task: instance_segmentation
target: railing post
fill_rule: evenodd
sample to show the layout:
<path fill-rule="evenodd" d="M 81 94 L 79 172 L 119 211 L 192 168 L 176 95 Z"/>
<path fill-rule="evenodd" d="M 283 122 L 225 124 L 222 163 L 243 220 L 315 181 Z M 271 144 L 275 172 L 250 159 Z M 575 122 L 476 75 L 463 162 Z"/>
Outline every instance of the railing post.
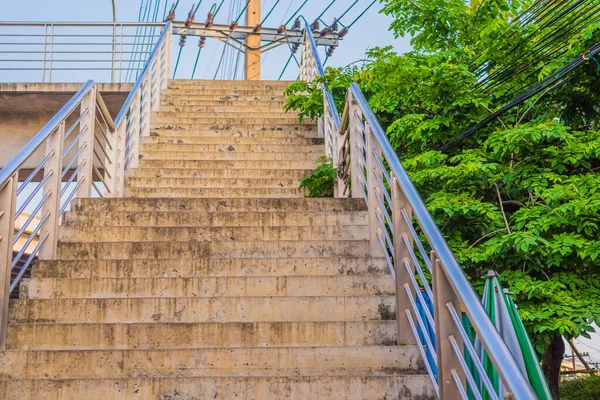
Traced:
<path fill-rule="evenodd" d="M 161 85 L 160 71 L 159 67 L 160 57 L 159 53 L 156 58 L 151 62 L 151 66 L 149 75 L 150 89 L 150 97 L 151 111 L 154 112 L 158 111 L 159 105 L 159 100 Z"/>
<path fill-rule="evenodd" d="M 46 142 L 46 150 L 45 155 L 53 154 L 44 165 L 44 176 L 50 175 L 43 187 L 43 195 L 49 195 L 41 210 L 41 217 L 48 215 L 47 219 L 42 226 L 39 233 L 39 237 L 43 238 L 48 235 L 39 249 L 38 258 L 44 260 L 50 260 L 55 258 L 57 249 L 59 217 L 61 196 L 62 172 L 62 165 L 65 129 L 65 121 L 63 121 L 55 131 L 51 133 Z"/>
<path fill-rule="evenodd" d="M 461 303 L 445 273 L 441 262 L 434 251 L 431 252 L 433 301 L 434 307 L 435 330 L 438 373 L 439 398 L 443 400 L 452 400 L 461 398 L 461 394 L 452 376 L 454 370 L 460 378 L 463 388 L 466 388 L 464 373 L 460 367 L 460 363 L 453 349 L 450 339 L 452 335 L 460 348 L 463 349 L 463 342 L 461 334 L 454 322 L 446 305 L 450 302 L 459 314 L 461 307 Z"/>
<path fill-rule="evenodd" d="M 356 112 L 360 110 L 350 91 L 349 90 L 346 100 L 349 105 L 349 111 L 348 115 L 349 121 L 349 132 L 350 158 L 351 198 L 359 198 L 364 197 L 360 188 L 359 176 L 363 175 L 362 169 L 359 156 L 357 154 L 361 145 L 358 136 L 359 134 L 357 128 L 358 122 L 356 119 Z"/>
<path fill-rule="evenodd" d="M 105 157 L 105 168 L 109 171 L 105 171 L 104 175 L 105 183 L 109 190 L 105 195 L 105 197 L 117 197 L 116 191 L 117 189 L 116 185 L 117 181 L 118 167 L 119 160 L 118 159 L 118 144 L 119 140 L 118 133 L 118 128 L 111 132 L 107 127 L 106 131 L 107 141 L 105 144 L 105 150 L 109 158 Z M 108 158 L 112 161 L 108 165 Z"/>
<path fill-rule="evenodd" d="M 365 138 L 367 147 L 366 151 L 367 173 L 367 179 L 368 211 L 369 225 L 370 247 L 370 255 L 373 257 L 383 257 L 385 253 L 377 233 L 380 232 L 381 239 L 385 240 L 385 233 L 381 230 L 386 228 L 381 226 L 377 214 L 377 209 L 381 207 L 375 194 L 379 185 L 376 176 L 376 170 L 379 166 L 376 157 L 382 158 L 382 153 L 381 148 L 368 122 L 365 122 Z M 381 210 L 381 216 L 383 219 L 383 210 Z M 383 193 L 381 197 L 383 198 Z"/>
<path fill-rule="evenodd" d="M 96 121 L 95 115 L 96 107 L 96 92 L 97 88 L 94 86 L 81 102 L 80 113 L 87 112 L 80 122 L 80 129 L 85 130 L 81 135 L 79 139 L 78 148 L 85 146 L 78 158 L 77 163 L 79 166 L 85 163 L 81 168 L 77 176 L 77 183 L 81 182 L 76 195 L 77 198 L 86 198 L 91 196 L 93 175 L 94 147 L 94 133 Z"/>
<path fill-rule="evenodd" d="M 165 29 L 169 29 L 165 36 L 164 42 L 162 46 L 161 57 L 161 89 L 166 89 L 168 85 L 168 78 L 170 75 L 170 70 L 172 38 L 172 30 L 169 24 Z"/>
<path fill-rule="evenodd" d="M 411 287 L 409 274 L 404 263 L 406 261 L 410 267 L 414 270 L 414 264 L 411 258 L 409 250 L 405 242 L 405 237 L 412 247 L 413 241 L 410 229 L 403 215 L 403 210 L 407 213 L 410 222 L 412 218 L 412 211 L 409 203 L 402 190 L 395 174 L 392 171 L 391 178 L 391 183 L 393 234 L 395 279 L 396 290 L 397 320 L 397 339 L 399 345 L 416 345 L 417 341 L 412 332 L 411 327 L 406 315 L 405 310 L 411 310 L 411 302 L 405 289 L 406 283 Z"/>
<path fill-rule="evenodd" d="M 112 188 L 114 197 L 123 197 L 124 187 L 125 156 L 126 128 L 127 124 L 125 119 L 117 128 L 115 132 L 113 132 L 114 137 L 113 152 L 113 166 L 114 164 L 113 184 Z"/>
<path fill-rule="evenodd" d="M 9 180 L 3 188 L 0 188 L 0 301 L 2 302 L 0 310 L 0 349 L 4 349 L 6 344 L 9 300 L 11 279 L 13 252 L 13 244 L 16 206 L 16 193 L 18 182 L 18 173 L 15 173 Z"/>
<path fill-rule="evenodd" d="M 130 150 L 129 148 L 130 160 L 128 168 L 137 168 L 139 161 L 139 144 L 142 133 L 141 132 L 142 121 L 141 98 L 141 89 L 136 94 L 133 102 L 131 110 L 133 110 L 134 115 L 132 118 L 130 114 L 130 116 L 132 125 L 131 129 Z M 124 124 L 127 122 L 125 120 Z"/>
<path fill-rule="evenodd" d="M 147 70 L 146 73 L 147 74 L 144 78 L 144 82 L 141 89 L 142 94 L 141 101 L 141 108 L 140 121 L 141 137 L 145 137 L 150 135 L 150 116 L 152 111 L 151 108 L 151 89 L 152 83 L 151 70 Z"/>

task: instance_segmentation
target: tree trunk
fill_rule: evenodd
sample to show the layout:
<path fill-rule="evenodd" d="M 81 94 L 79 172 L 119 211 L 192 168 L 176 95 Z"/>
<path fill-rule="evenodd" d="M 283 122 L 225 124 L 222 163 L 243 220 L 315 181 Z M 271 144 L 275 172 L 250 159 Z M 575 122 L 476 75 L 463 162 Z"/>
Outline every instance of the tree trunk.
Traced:
<path fill-rule="evenodd" d="M 542 357 L 542 368 L 548 382 L 554 400 L 560 400 L 559 387 L 559 377 L 560 369 L 565 351 L 565 346 L 562 337 L 558 334 L 551 342 Z"/>

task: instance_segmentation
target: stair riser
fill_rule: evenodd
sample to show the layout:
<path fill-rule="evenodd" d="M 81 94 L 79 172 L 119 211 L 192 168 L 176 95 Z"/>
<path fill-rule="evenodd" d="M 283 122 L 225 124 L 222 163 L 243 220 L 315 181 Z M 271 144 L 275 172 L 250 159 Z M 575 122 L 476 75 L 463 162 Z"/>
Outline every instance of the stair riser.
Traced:
<path fill-rule="evenodd" d="M 150 152 L 168 152 L 172 153 L 189 152 L 195 153 L 200 152 L 205 152 L 209 153 L 216 152 L 257 153 L 318 153 L 320 156 L 324 154 L 324 144 L 312 145 L 278 145 L 268 144 L 264 145 L 258 144 L 194 144 L 172 143 L 158 143 L 156 144 L 141 144 L 140 149 L 141 153 Z"/>
<path fill-rule="evenodd" d="M 160 107 L 160 112 L 163 113 L 224 113 L 233 114 L 241 112 L 246 112 L 244 107 L 232 105 L 233 106 L 219 105 L 207 105 L 200 104 L 196 105 L 164 105 Z M 283 104 L 270 104 L 259 106 L 250 103 L 246 106 L 252 113 L 262 113 L 270 116 L 271 112 L 276 116 L 281 114 L 286 115 L 294 115 L 295 111 L 285 112 Z"/>
<path fill-rule="evenodd" d="M 298 138 L 282 137 L 278 138 L 246 137 L 210 137 L 188 136 L 173 136 L 167 137 L 151 136 L 141 138 L 141 144 L 172 144 L 203 145 L 276 145 L 302 146 L 315 145 L 324 145 L 324 140 L 320 138 Z"/>
<path fill-rule="evenodd" d="M 310 170 L 314 170 L 316 163 L 312 161 L 296 161 L 252 160 L 151 160 L 141 159 L 139 166 L 140 169 L 151 168 L 164 168 L 187 169 L 191 168 L 200 169 L 226 169 L 234 171 L 230 173 L 235 173 L 241 170 L 245 170 L 266 169 L 271 170 L 275 169 L 286 170 L 295 170 L 299 169 Z"/>
<path fill-rule="evenodd" d="M 347 211 L 366 211 L 366 205 L 363 199 L 306 198 L 294 199 L 237 198 L 229 199 L 178 199 L 168 198 L 152 199 L 118 198 L 97 199 L 89 198 L 76 198 L 71 204 L 71 211 L 92 212 L 106 212 L 115 211 L 124 212 L 183 211 L 206 212 L 278 212 Z"/>
<path fill-rule="evenodd" d="M 172 89 L 184 88 L 193 89 L 227 89 L 231 88 L 238 89 L 250 88 L 263 89 L 274 89 L 282 91 L 295 81 L 279 81 L 269 80 L 253 81 L 231 80 L 173 80 L 169 82 L 167 89 Z"/>
<path fill-rule="evenodd" d="M 194 117 L 168 117 L 158 116 L 151 119 L 152 127 L 168 124 L 175 124 L 179 126 L 189 125 L 190 126 L 216 124 L 214 125 L 225 124 L 239 126 L 244 126 L 263 125 L 268 124 L 273 126 L 284 125 L 305 125 L 314 126 L 315 122 L 305 119 L 301 124 L 297 117 L 292 115 L 277 118 L 273 117 L 266 118 L 260 116 L 246 117 L 235 115 L 226 115 L 211 117 L 206 117 L 199 114 Z"/>
<path fill-rule="evenodd" d="M 217 126 L 210 126 L 203 129 L 191 127 L 174 129 L 172 125 L 167 125 L 166 128 L 155 128 L 151 130 L 150 136 L 167 137 L 194 136 L 202 138 L 227 138 L 231 137 L 236 138 L 250 137 L 263 138 L 317 138 L 317 132 L 314 126 L 306 125 L 301 126 L 294 125 L 275 127 L 234 129 L 232 126 L 220 125 L 221 129 Z"/>
<path fill-rule="evenodd" d="M 21 300 L 12 302 L 9 317 L 10 324 L 21 323 L 79 323 L 83 320 L 87 323 L 179 323 L 236 322 L 261 321 L 265 322 L 336 321 L 367 321 L 392 319 L 395 315 L 395 298 L 391 296 L 365 296 L 361 297 L 247 297 L 239 298 L 231 297 L 207 299 L 203 298 L 91 299 Z"/>
<path fill-rule="evenodd" d="M 272 99 L 257 100 L 253 97 L 245 98 L 234 98 L 227 96 L 216 96 L 211 99 L 202 99 L 190 97 L 185 99 L 181 98 L 171 97 L 167 99 L 164 98 L 160 99 L 160 105 L 159 109 L 163 109 L 166 107 L 181 107 L 185 106 L 200 107 L 240 107 L 251 106 L 283 109 L 286 103 L 283 99 L 276 100 Z"/>
<path fill-rule="evenodd" d="M 279 347 L 312 348 L 335 346 L 388 346 L 392 349 L 396 349 L 396 321 L 370 321 L 366 322 L 271 322 L 249 323 L 220 323 L 118 324 L 9 324 L 7 348 L 13 350 L 97 350 L 159 349 L 171 355 L 173 362 L 182 362 L 173 349 L 192 349 L 223 348 L 221 354 L 231 353 L 234 348 L 260 347 L 264 348 Z M 219 374 L 217 366 L 203 363 L 205 374 Z M 97 376 L 121 376 L 126 377 L 130 375 L 111 375 L 106 373 Z M 150 373 L 162 375 L 158 370 Z M 87 362 L 94 362 L 86 355 Z M 0 379 L 2 376 L 2 368 L 0 364 Z M 303 374 L 310 373 L 306 369 Z M 232 373 L 228 369 L 226 374 Z"/>
<path fill-rule="evenodd" d="M 259 120 L 255 122 L 249 123 L 242 122 L 238 123 L 233 123 L 228 118 L 227 122 L 217 122 L 213 123 L 206 121 L 200 121 L 196 123 L 183 123 L 179 122 L 173 123 L 163 123 L 151 122 L 150 130 L 169 130 L 175 132 L 179 135 L 183 132 L 196 131 L 259 131 L 308 131 L 315 132 L 315 124 L 307 122 L 300 124 L 292 122 L 287 122 L 277 123 L 269 121 L 269 124 Z"/>
<path fill-rule="evenodd" d="M 192 241 L 196 242 L 215 241 L 233 241 L 242 242 L 263 240 L 267 241 L 320 240 L 327 240 L 331 241 L 340 240 L 348 241 L 353 240 L 365 240 L 369 239 L 368 230 L 361 226 L 328 226 L 282 227 L 278 226 L 270 227 L 158 227 L 90 227 L 78 226 L 76 227 L 63 227 L 59 233 L 59 240 L 66 242 L 116 242 L 131 241 L 139 243 L 146 242 L 170 242 L 175 238 L 180 241 Z"/>
<path fill-rule="evenodd" d="M 372 276 L 355 275 L 353 276 L 304 276 L 282 277 L 231 277 L 116 279 L 91 280 L 30 278 L 23 280 L 20 286 L 20 295 L 22 299 L 87 298 L 133 298 L 156 297 L 225 297 L 249 296 L 349 296 L 388 295 L 394 294 L 394 281 L 387 276 L 376 275 Z"/>
<path fill-rule="evenodd" d="M 151 151 L 147 150 L 140 154 L 142 158 L 148 160 L 181 160 L 218 161 L 307 161 L 315 164 L 317 159 L 323 155 L 322 153 L 297 153 L 293 152 L 281 153 L 268 153 L 264 152 L 260 153 L 252 152 L 241 153 L 237 152 L 197 152 L 193 153 L 187 152 Z"/>
<path fill-rule="evenodd" d="M 395 399 L 400 400 L 416 399 L 423 400 L 434 400 L 436 397 L 429 377 L 424 375 L 398 375 L 394 376 L 364 376 L 300 377 L 290 376 L 286 377 L 218 378 L 167 378 L 86 380 L 0 381 L 0 392 L 6 393 L 6 400 L 45 400 L 85 398 L 87 400 L 158 399 L 205 400 L 240 398 L 246 400 L 334 400 L 355 398 L 365 400 Z"/>
<path fill-rule="evenodd" d="M 230 189 L 243 188 L 253 189 L 266 188 L 279 188 L 298 189 L 300 184 L 298 178 L 224 178 L 202 178 L 198 177 L 184 178 L 158 178 L 154 177 L 146 178 L 137 178 L 129 177 L 125 179 L 127 188 L 195 188 L 213 188 Z"/>
<path fill-rule="evenodd" d="M 305 376 L 322 375 L 350 375 L 354 374 L 377 375 L 386 375 L 385 370 L 391 370 L 398 374 L 420 372 L 421 365 L 417 349 L 413 347 L 404 348 L 380 346 L 363 348 L 317 348 L 313 349 L 297 348 L 247 349 L 204 349 L 129 351 L 115 351 L 31 352 L 28 356 L 22 352 L 7 352 L 0 355 L 0 377 L 18 379 L 26 377 L 39 379 L 44 378 L 54 379 L 144 377 L 149 376 L 171 377 L 268 376 L 294 375 L 299 369 L 307 372 Z"/>
<path fill-rule="evenodd" d="M 185 226 L 232 227 L 285 226 L 296 227 L 301 226 L 312 227 L 362 226 L 367 225 L 367 212 L 361 212 L 279 213 L 228 212 L 207 213 L 175 211 L 171 212 L 142 212 L 138 213 L 130 212 L 92 213 L 80 212 L 67 212 L 63 217 L 62 227 L 69 227 L 130 226 L 157 227 L 181 227 Z"/>
<path fill-rule="evenodd" d="M 200 111 L 196 110 L 186 111 L 180 109 L 171 111 L 164 108 L 152 114 L 152 118 L 173 118 L 177 119 L 182 118 L 189 118 L 199 120 L 203 120 L 215 118 L 234 118 L 238 119 L 243 118 L 250 118 L 269 119 L 286 118 L 298 121 L 297 113 L 293 112 L 287 112 L 282 108 L 275 107 L 267 109 L 262 109 L 249 105 L 246 107 L 236 107 L 226 111 Z"/>
<path fill-rule="evenodd" d="M 128 170 L 127 176 L 133 178 L 212 178 L 229 179 L 233 178 L 237 179 L 244 178 L 277 179 L 292 179 L 297 181 L 313 172 L 311 169 L 299 169 L 295 170 L 291 169 L 286 170 L 276 169 L 256 169 L 252 170 L 240 169 L 196 169 L 190 168 L 186 169 L 150 168 L 145 167 Z"/>
<path fill-rule="evenodd" d="M 185 104 L 186 101 L 193 101 L 197 103 L 230 102 L 259 102 L 259 104 L 268 103 L 275 106 L 275 104 L 283 106 L 287 98 L 280 94 L 268 93 L 269 92 L 259 93 L 225 93 L 218 91 L 207 91 L 202 93 L 174 94 L 161 94 L 161 104 L 172 102 L 176 104 Z"/>
<path fill-rule="evenodd" d="M 161 92 L 161 97 L 174 96 L 199 95 L 199 96 L 210 95 L 235 96 L 249 95 L 254 96 L 284 96 L 284 87 L 275 88 L 257 87 L 217 87 L 205 87 L 205 88 L 198 86 L 199 87 L 188 88 L 190 87 L 168 88 L 162 91 Z"/>
<path fill-rule="evenodd" d="M 296 276 L 311 275 L 315 276 L 338 275 L 386 275 L 390 273 L 385 259 L 357 258 L 287 259 L 233 258 L 209 259 L 205 258 L 183 259 L 149 260 L 90 260 L 86 261 L 66 260 L 40 260 L 32 270 L 32 277 L 47 278 L 146 278 L 175 277 L 278 276 Z"/>
<path fill-rule="evenodd" d="M 140 188 L 131 187 L 125 189 L 125 196 L 129 197 L 146 198 L 162 198 L 166 197 L 175 198 L 209 198 L 216 199 L 239 198 L 272 198 L 276 199 L 285 198 L 301 198 L 305 196 L 305 191 L 303 190 L 288 188 L 259 188 L 255 189 L 243 188 L 225 189 L 219 188 Z"/>

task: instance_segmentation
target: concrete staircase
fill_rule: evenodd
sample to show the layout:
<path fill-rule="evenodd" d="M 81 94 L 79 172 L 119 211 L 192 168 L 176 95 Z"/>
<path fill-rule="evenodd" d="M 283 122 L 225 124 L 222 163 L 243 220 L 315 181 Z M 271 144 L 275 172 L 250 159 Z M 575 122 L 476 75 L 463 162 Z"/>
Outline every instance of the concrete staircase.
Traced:
<path fill-rule="evenodd" d="M 143 139 L 139 167 L 128 172 L 125 199 L 82 199 L 74 202 L 60 229 L 59 260 L 40 261 L 20 287 L 21 298 L 11 302 L 7 351 L 0 352 L 0 398 L 8 399 L 429 399 L 435 396 L 416 347 L 396 346 L 394 286 L 384 259 L 372 259 L 368 253 L 365 204 L 359 199 L 306 199 L 297 184 L 325 149 L 313 123 L 299 124 L 294 115 L 282 112 L 284 83 L 172 81 L 161 99 L 160 112 L 155 115 L 150 137 Z"/>

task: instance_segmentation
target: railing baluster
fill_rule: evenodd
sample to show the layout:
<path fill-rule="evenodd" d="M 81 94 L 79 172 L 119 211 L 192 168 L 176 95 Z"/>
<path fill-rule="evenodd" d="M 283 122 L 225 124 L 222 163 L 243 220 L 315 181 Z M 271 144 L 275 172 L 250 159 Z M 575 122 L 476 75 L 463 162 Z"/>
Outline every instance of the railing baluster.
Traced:
<path fill-rule="evenodd" d="M 134 118 L 133 122 L 132 122 L 130 150 L 128 156 L 131 160 L 128 168 L 137 168 L 139 161 L 139 145 L 141 134 L 141 120 L 142 116 L 141 103 L 141 89 L 136 94 L 132 106 L 133 113 L 137 113 L 137 118 Z"/>
<path fill-rule="evenodd" d="M 455 366 L 460 365 L 460 361 L 455 352 L 450 338 L 453 337 L 456 341 L 456 345 L 462 350 L 463 344 L 461 333 L 454 323 L 448 310 L 446 304 L 450 303 L 460 309 L 461 303 L 445 273 L 441 262 L 433 250 L 431 253 L 432 275 L 432 282 L 434 297 L 434 316 L 436 323 L 436 344 L 438 373 L 439 397 L 444 400 L 458 399 L 462 397 L 461 390 L 455 382 L 455 379 L 459 379 L 464 388 L 466 379 L 463 371 L 457 371 L 454 378 L 451 371 L 455 370 Z"/>
<path fill-rule="evenodd" d="M 18 172 L 16 172 L 6 183 L 0 190 L 0 209 L 2 213 L 0 218 L 0 301 L 2 302 L 0 310 L 0 349 L 4 349 L 6 344 L 9 299 L 11 280 L 11 269 L 13 253 L 13 242 L 15 221 L 14 217 L 16 210 L 16 193 L 18 182 Z"/>
<path fill-rule="evenodd" d="M 394 250 L 395 248 L 394 260 L 396 275 L 396 295 L 397 309 L 400 310 L 410 309 L 410 300 L 403 286 L 410 281 L 410 277 L 403 263 L 405 260 L 414 272 L 414 265 L 410 256 L 410 252 L 403 239 L 404 234 L 409 238 L 409 243 L 412 244 L 410 230 L 402 215 L 402 210 L 406 210 L 407 213 L 411 213 L 410 205 L 400 186 L 400 184 L 392 172 L 391 180 L 392 186 L 391 190 L 392 194 L 392 217 L 394 229 L 393 234 Z M 397 322 L 397 331 L 398 343 L 402 345 L 412 345 L 416 344 L 416 340 L 411 332 L 409 323 L 404 313 L 398 315 Z"/>
<path fill-rule="evenodd" d="M 377 212 L 378 204 L 376 196 L 377 184 L 376 173 L 377 163 L 376 159 L 377 155 L 381 156 L 381 149 L 377 141 L 372 132 L 371 128 L 367 123 L 365 126 L 365 134 L 367 157 L 366 156 L 367 166 L 367 184 L 369 229 L 370 245 L 370 254 L 374 257 L 380 257 L 384 256 L 385 249 L 380 244 L 377 235 L 378 223 Z"/>
<path fill-rule="evenodd" d="M 96 122 L 96 87 L 94 86 L 82 100 L 80 112 L 83 113 L 87 110 L 87 112 L 80 122 L 80 128 L 84 131 L 78 140 L 78 147 L 86 146 L 78 158 L 77 165 L 85 164 L 78 174 L 77 181 L 82 181 L 82 184 L 79 186 L 76 198 L 86 198 L 91 196 L 92 184 L 93 160 L 94 138 Z"/>
<path fill-rule="evenodd" d="M 47 220 L 42 226 L 40 232 L 40 237 L 48 236 L 39 250 L 38 259 L 48 260 L 55 258 L 57 247 L 60 203 L 61 197 L 62 169 L 64 140 L 63 139 L 65 132 L 65 121 L 63 120 L 55 131 L 50 135 L 46 141 L 46 155 L 52 154 L 44 168 L 44 176 L 51 174 L 43 187 L 43 193 L 47 194 L 48 198 L 45 202 L 41 210 L 41 217 L 47 216 Z"/>
<path fill-rule="evenodd" d="M 115 145 L 113 146 L 114 150 L 113 158 L 114 162 L 113 169 L 114 173 L 113 190 L 114 197 L 122 197 L 124 192 L 125 162 L 126 123 L 125 120 L 117 129 L 116 131 L 111 133 L 114 137 Z"/>

